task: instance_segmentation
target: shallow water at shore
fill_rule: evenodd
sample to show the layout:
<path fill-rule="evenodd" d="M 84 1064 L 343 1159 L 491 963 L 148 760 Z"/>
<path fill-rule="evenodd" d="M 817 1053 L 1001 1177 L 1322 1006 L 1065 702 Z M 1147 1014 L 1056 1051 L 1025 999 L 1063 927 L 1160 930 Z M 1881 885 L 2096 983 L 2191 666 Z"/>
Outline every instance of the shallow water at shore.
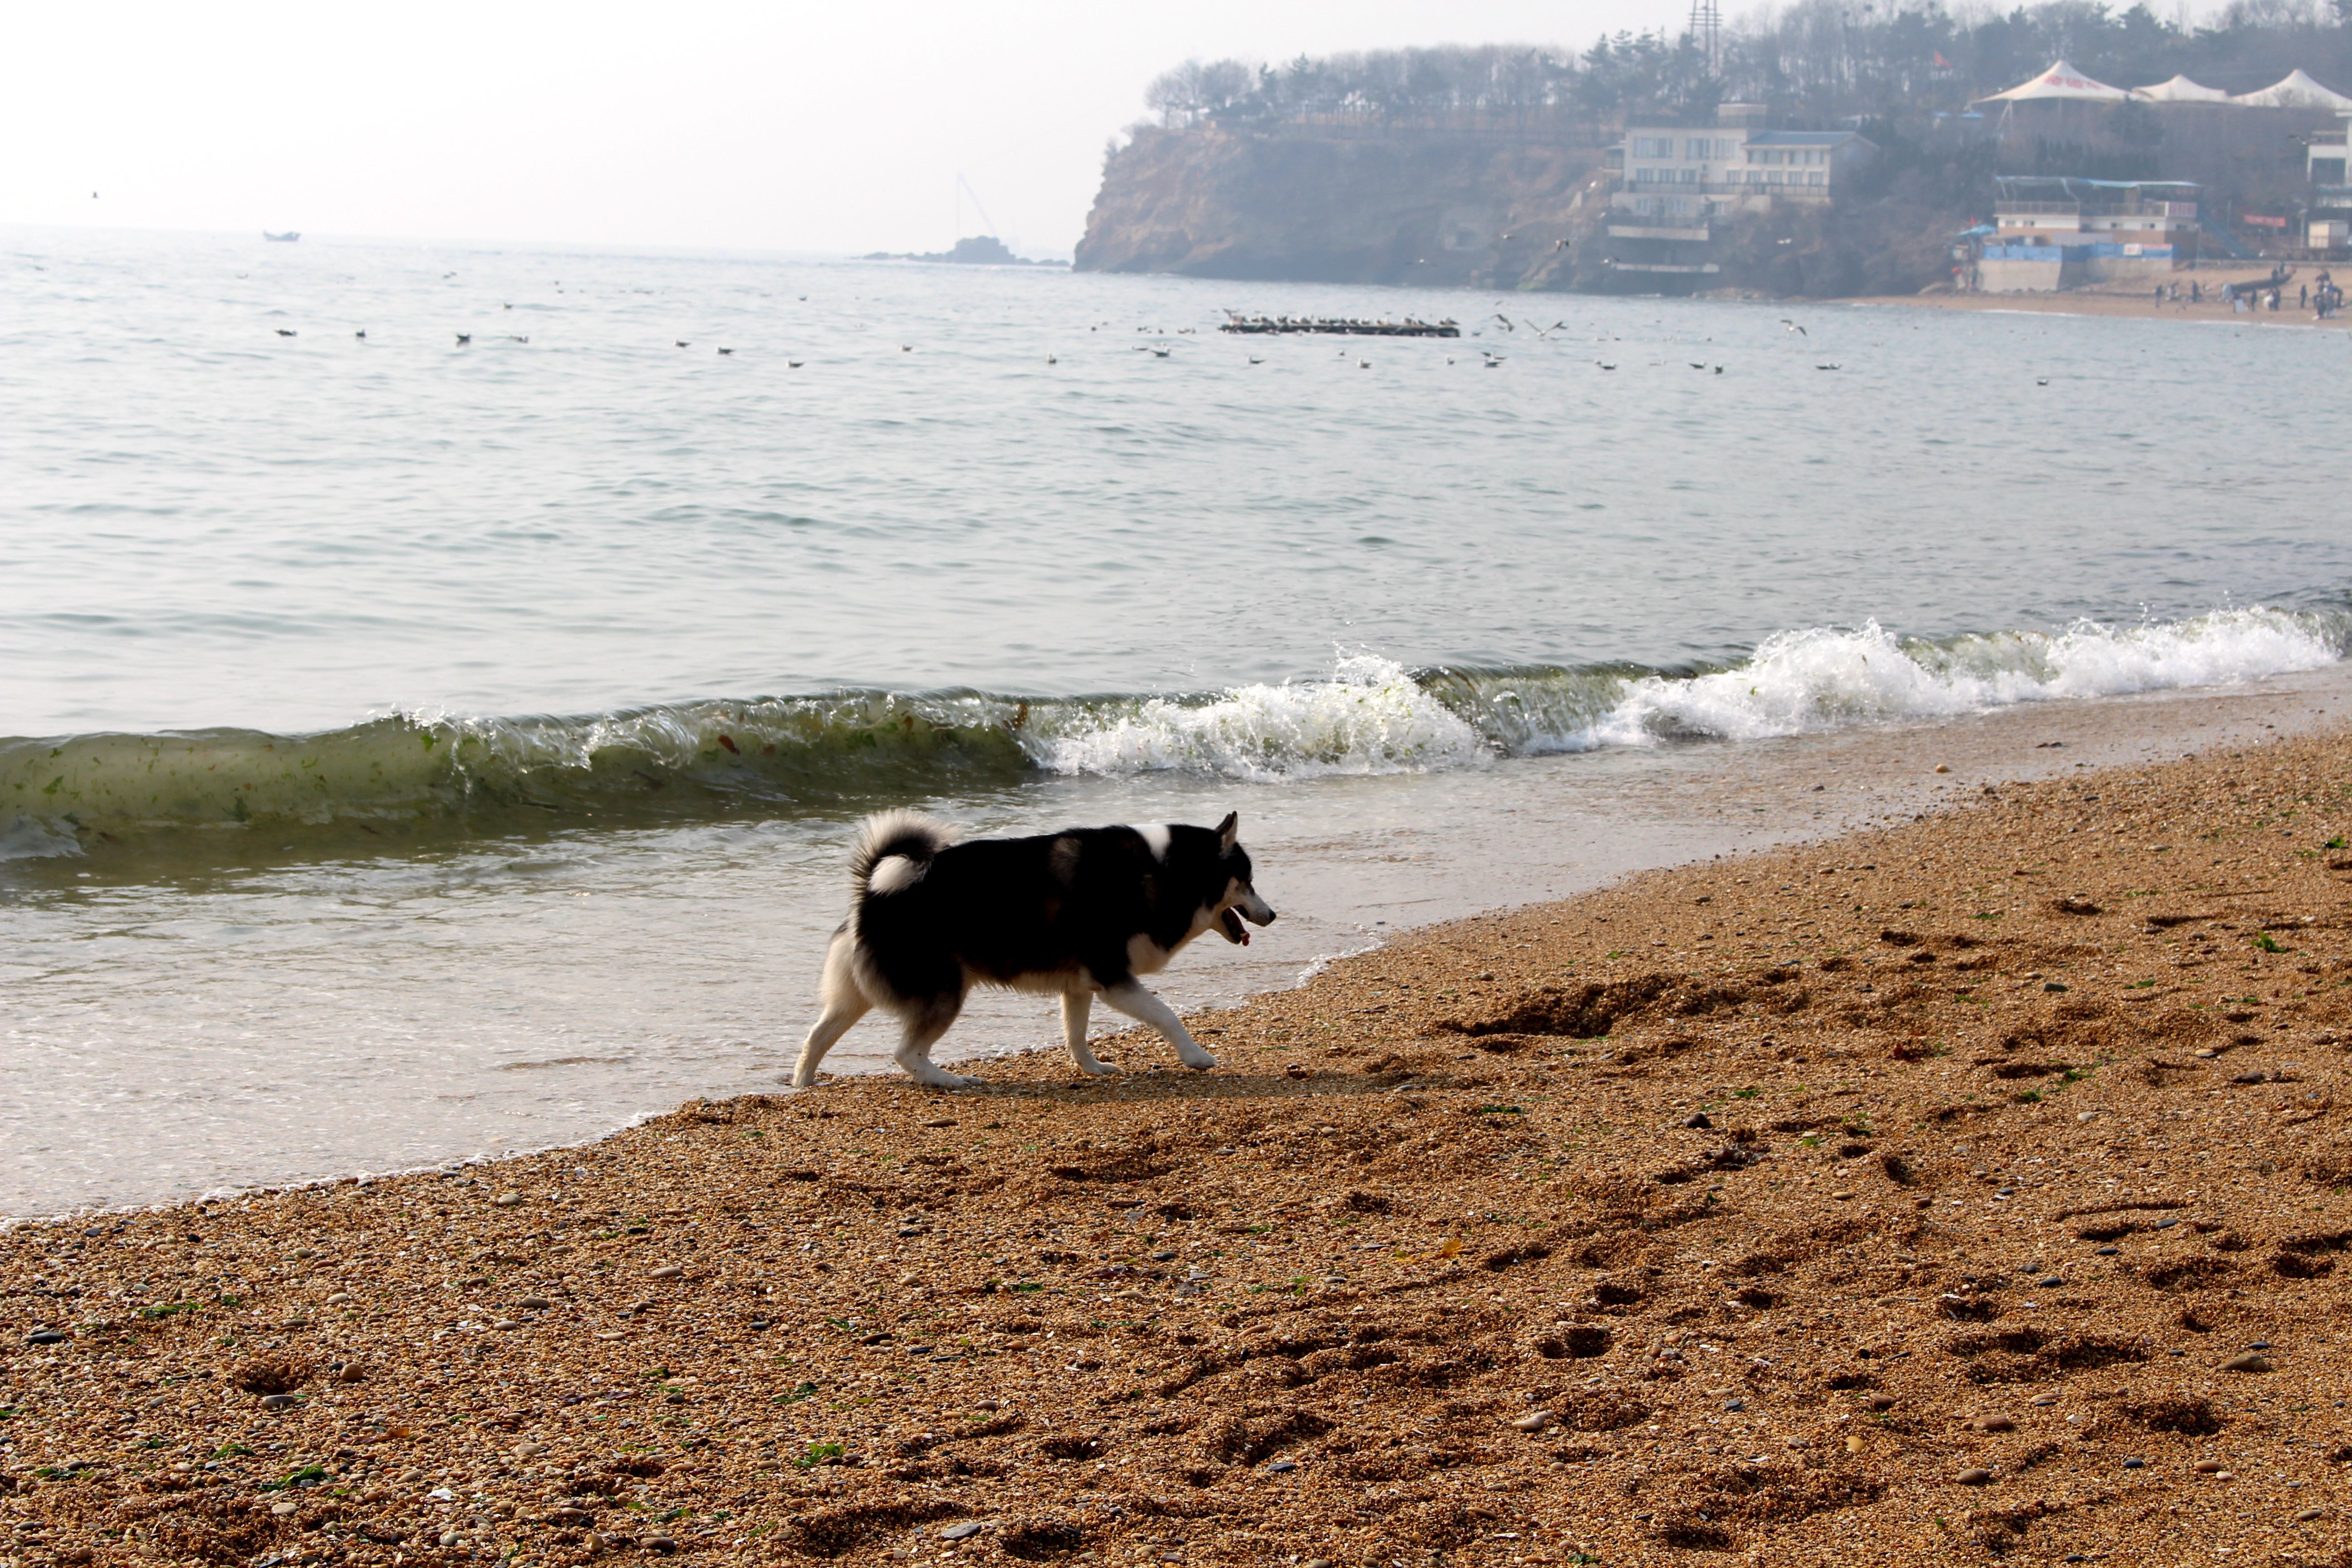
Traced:
<path fill-rule="evenodd" d="M 798 1043 L 856 815 L 918 802 L 978 833 L 1241 813 L 1283 920 L 1250 948 L 1188 952 L 1164 987 L 1186 1005 L 1235 999 L 1399 928 L 1909 809 L 1963 782 L 2167 751 L 2338 692 L 2352 561 L 2326 473 L 2274 450 L 2341 368 L 2319 336 L 2168 333 L 2143 323 L 1718 304 L 1556 299 L 1542 313 L 1475 296 L 775 261 L 17 235 L 6 235 L 0 417 L 16 433 L 0 494 L 0 1032 L 20 1070 L 0 1110 L 0 1214 L 152 1201 L 217 1186 L 403 1166 L 587 1138 L 690 1095 L 772 1087 Z M 1217 338 L 1222 307 L 1461 318 L 1476 340 L 1355 345 Z M 950 1048 L 1014 1049 L 1051 1038 L 1046 1013 L 1026 999 L 977 1003 Z M 874 1065 L 878 1020 L 834 1059 Z"/>

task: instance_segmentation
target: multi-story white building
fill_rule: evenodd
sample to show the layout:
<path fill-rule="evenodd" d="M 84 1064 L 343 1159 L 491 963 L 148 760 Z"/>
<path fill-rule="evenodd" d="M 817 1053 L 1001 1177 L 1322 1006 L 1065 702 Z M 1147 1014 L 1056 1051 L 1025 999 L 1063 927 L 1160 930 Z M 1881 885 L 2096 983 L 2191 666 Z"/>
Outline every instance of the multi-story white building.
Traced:
<path fill-rule="evenodd" d="M 1727 104 L 1711 128 L 1630 121 L 1622 149 L 1622 178 L 1611 205 L 1637 217 L 1661 220 L 1661 226 L 1695 226 L 1706 217 L 1738 209 L 1759 210 L 1777 199 L 1822 204 L 1833 200 L 1847 179 L 1876 153 L 1875 145 L 1853 131 L 1801 132 L 1765 129 L 1760 106 Z"/>

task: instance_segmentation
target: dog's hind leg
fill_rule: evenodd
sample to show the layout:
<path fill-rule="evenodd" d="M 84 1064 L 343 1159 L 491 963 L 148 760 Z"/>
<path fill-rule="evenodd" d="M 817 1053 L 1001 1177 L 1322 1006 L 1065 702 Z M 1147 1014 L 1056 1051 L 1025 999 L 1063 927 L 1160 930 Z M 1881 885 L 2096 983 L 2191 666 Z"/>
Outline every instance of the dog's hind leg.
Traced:
<path fill-rule="evenodd" d="M 1080 989 L 1064 992 L 1062 999 L 1062 1012 L 1066 1048 L 1078 1068 L 1087 1074 L 1098 1076 L 1115 1073 L 1119 1070 L 1115 1065 L 1104 1062 L 1096 1057 L 1088 1046 L 1087 1036 L 1092 999 L 1089 992 Z"/>
<path fill-rule="evenodd" d="M 814 1082 L 821 1062 L 833 1045 L 871 1009 L 872 1004 L 856 984 L 850 964 L 851 944 L 846 933 L 837 933 L 829 947 L 821 983 L 822 1016 L 807 1035 L 792 1081 L 794 1087 L 806 1088 Z"/>
<path fill-rule="evenodd" d="M 1216 1068 L 1217 1060 L 1196 1043 L 1173 1010 L 1151 992 L 1132 979 L 1104 990 L 1102 998 L 1108 1006 L 1153 1028 L 1173 1045 L 1182 1065 L 1200 1071 Z"/>
<path fill-rule="evenodd" d="M 945 994 L 909 1003 L 900 1013 L 905 1034 L 894 1058 L 908 1074 L 924 1086 L 948 1089 L 969 1087 L 981 1080 L 948 1072 L 929 1061 L 929 1050 L 959 1016 L 963 999 L 961 994 Z"/>

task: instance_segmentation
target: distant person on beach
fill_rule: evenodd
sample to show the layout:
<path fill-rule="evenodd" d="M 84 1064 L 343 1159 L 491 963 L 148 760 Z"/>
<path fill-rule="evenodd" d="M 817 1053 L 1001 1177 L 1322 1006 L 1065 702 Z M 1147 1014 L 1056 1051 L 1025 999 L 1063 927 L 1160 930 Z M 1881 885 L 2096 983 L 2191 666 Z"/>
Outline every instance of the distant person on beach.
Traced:
<path fill-rule="evenodd" d="M 2201 285 L 2199 281 L 2192 279 L 2190 296 L 2191 303 L 2201 303 Z"/>
<path fill-rule="evenodd" d="M 2299 297 L 2298 309 L 2304 308 L 2308 305 L 2309 286 L 2305 285 L 2299 288 Z"/>

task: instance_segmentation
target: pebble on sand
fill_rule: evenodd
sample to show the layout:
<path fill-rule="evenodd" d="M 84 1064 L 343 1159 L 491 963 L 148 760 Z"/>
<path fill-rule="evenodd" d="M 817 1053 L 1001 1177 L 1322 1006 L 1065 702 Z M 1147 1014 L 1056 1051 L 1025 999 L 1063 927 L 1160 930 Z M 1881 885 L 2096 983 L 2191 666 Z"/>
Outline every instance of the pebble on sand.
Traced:
<path fill-rule="evenodd" d="M 1983 1468 L 1971 1468 L 1959 1472 L 1952 1479 L 1956 1484 L 1967 1486 L 1979 1486 L 1990 1483 L 1992 1478 L 1990 1470 Z"/>
<path fill-rule="evenodd" d="M 2268 1373 L 2274 1370 L 2274 1364 L 2269 1357 L 2259 1352 L 2251 1352 L 2233 1358 L 2222 1363 L 2221 1370 L 2250 1373 Z"/>
<path fill-rule="evenodd" d="M 1538 1410 L 1513 1420 L 1511 1424 L 1517 1430 L 1529 1433 L 1541 1433 L 1556 1422 L 1557 1417 L 1554 1412 L 1548 1410 Z"/>
<path fill-rule="evenodd" d="M 683 1268 L 677 1265 L 673 1264 L 657 1267 L 650 1271 L 647 1278 L 658 1280 L 674 1279 L 683 1277 Z"/>

